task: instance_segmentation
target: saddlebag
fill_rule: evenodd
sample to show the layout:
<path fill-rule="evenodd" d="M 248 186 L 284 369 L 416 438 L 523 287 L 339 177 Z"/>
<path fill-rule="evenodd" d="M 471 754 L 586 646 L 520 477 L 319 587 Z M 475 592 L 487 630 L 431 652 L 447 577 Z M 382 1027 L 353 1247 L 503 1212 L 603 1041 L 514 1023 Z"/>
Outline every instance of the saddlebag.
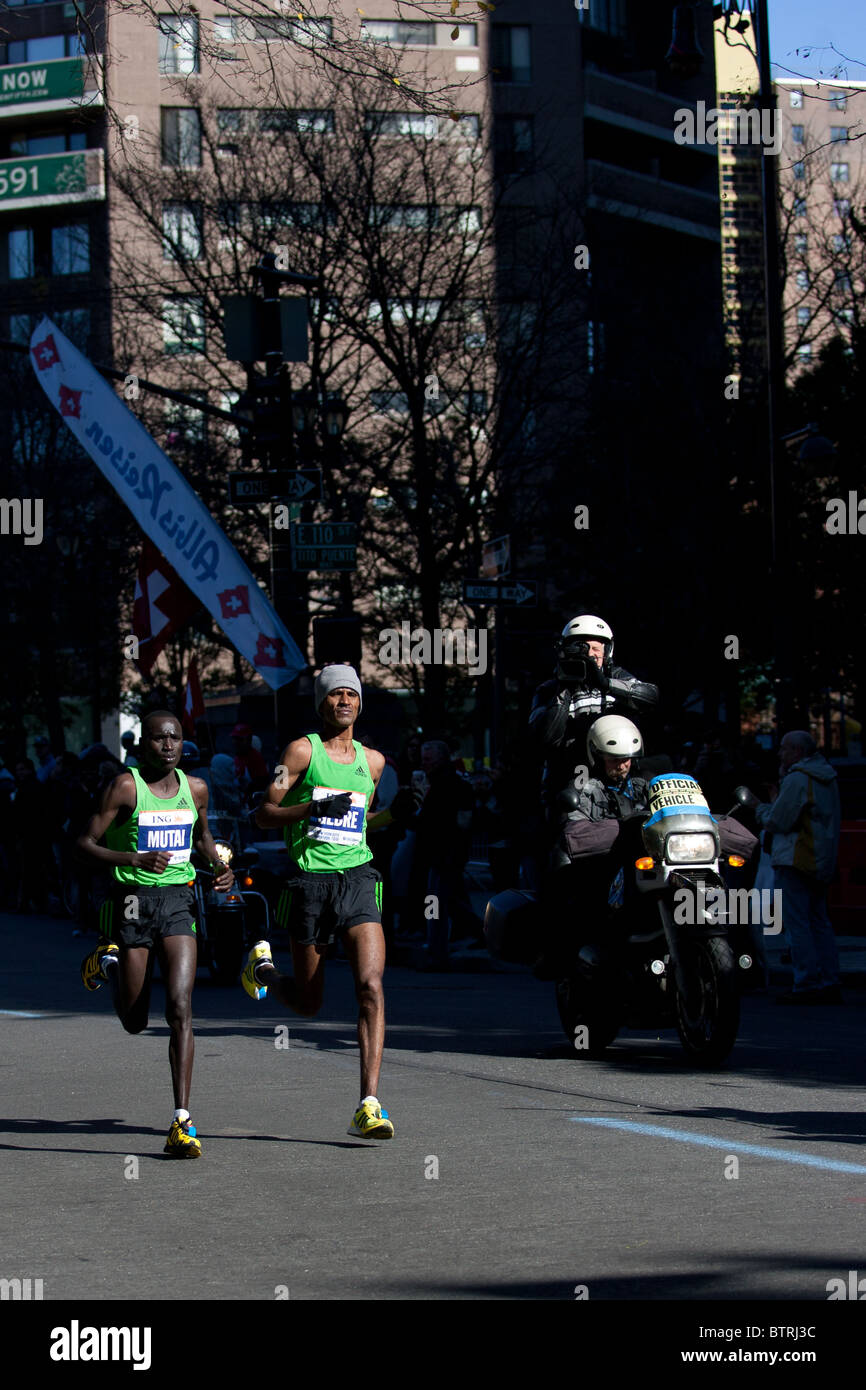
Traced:
<path fill-rule="evenodd" d="M 488 950 L 494 958 L 510 963 L 531 964 L 536 960 L 541 950 L 540 931 L 540 910 L 535 894 L 526 890 L 509 889 L 496 895 L 487 902 L 484 920 L 484 934 Z"/>

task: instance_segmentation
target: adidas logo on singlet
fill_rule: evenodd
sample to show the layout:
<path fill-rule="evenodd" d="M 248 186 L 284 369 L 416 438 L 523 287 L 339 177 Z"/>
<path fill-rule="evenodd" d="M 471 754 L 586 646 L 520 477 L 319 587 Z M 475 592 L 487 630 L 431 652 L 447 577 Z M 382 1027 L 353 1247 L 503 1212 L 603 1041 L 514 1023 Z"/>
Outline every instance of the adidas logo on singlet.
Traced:
<path fill-rule="evenodd" d="M 183 796 L 179 801 L 177 808 L 179 809 L 183 808 L 190 809 L 188 804 Z"/>
<path fill-rule="evenodd" d="M 358 766 L 355 771 L 355 775 L 363 777 L 366 775 L 364 769 Z"/>

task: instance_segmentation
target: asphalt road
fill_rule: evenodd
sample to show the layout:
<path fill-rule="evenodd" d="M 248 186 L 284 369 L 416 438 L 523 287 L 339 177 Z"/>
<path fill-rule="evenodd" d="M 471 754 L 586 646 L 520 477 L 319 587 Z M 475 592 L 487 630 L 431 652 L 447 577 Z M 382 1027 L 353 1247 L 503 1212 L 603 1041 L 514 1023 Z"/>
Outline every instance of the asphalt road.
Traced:
<path fill-rule="evenodd" d="M 578 1061 L 560 1032 L 551 990 L 520 970 L 428 976 L 393 967 L 386 976 L 388 1031 L 381 1097 L 396 1125 L 396 1139 L 376 1146 L 346 1136 L 359 1084 L 354 1001 L 347 964 L 329 963 L 325 1007 L 317 1020 L 300 1019 L 199 978 L 195 999 L 197 1049 L 192 1111 L 204 1148 L 200 1161 L 180 1164 L 161 1154 L 172 1108 L 161 985 L 155 984 L 151 1029 L 136 1038 L 122 1032 L 105 989 L 87 996 L 76 973 L 88 941 L 73 940 L 68 922 L 3 916 L 0 920 L 0 1064 L 2 1068 L 0 1278 L 42 1278 L 45 1299 L 510 1299 L 591 1300 L 827 1299 L 827 1280 L 866 1272 L 866 1155 L 863 1110 L 865 996 L 852 991 L 841 1009 L 778 1010 L 769 996 L 745 999 L 740 1042 L 727 1069 L 706 1075 L 689 1068 L 674 1035 L 628 1034 L 604 1062 Z"/>

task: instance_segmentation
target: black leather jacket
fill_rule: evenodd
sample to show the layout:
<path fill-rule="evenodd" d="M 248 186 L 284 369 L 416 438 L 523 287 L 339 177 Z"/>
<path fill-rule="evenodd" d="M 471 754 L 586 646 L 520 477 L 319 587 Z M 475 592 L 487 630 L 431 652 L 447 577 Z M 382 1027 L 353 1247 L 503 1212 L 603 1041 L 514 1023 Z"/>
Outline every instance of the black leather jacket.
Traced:
<path fill-rule="evenodd" d="M 601 689 L 586 683 L 568 688 L 559 678 L 547 681 L 536 690 L 529 718 L 530 737 L 545 765 L 543 780 L 543 801 L 550 812 L 558 793 L 573 785 L 576 770 L 587 765 L 586 735 L 594 720 L 606 714 L 632 715 L 653 710 L 659 701 L 658 686 L 637 679 L 621 667 L 611 666 L 601 673 Z"/>

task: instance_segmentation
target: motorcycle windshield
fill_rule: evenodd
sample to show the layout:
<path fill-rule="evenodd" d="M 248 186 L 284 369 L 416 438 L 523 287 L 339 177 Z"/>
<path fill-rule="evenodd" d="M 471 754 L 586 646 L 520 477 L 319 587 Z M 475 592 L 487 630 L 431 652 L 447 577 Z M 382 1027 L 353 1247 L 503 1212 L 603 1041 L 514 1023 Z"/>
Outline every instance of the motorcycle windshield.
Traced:
<path fill-rule="evenodd" d="M 717 850 L 718 836 L 716 822 L 711 814 L 705 797 L 697 781 L 687 774 L 667 773 L 652 779 L 648 786 L 649 816 L 643 827 L 643 838 L 648 850 L 660 859 L 667 857 L 663 851 L 669 836 L 682 834 L 711 833 Z"/>

